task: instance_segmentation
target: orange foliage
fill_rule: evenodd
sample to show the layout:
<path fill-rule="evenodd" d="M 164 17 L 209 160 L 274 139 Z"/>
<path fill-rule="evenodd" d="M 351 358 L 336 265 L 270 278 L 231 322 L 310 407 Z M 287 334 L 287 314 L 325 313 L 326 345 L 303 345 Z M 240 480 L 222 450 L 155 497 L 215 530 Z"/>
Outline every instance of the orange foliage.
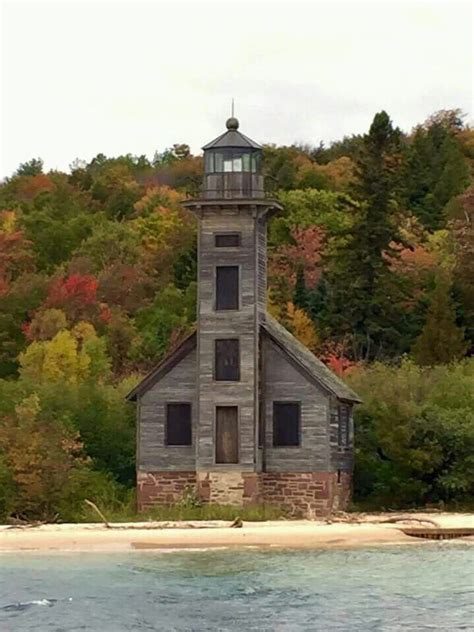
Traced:
<path fill-rule="evenodd" d="M 289 245 L 283 245 L 279 247 L 270 255 L 269 262 L 269 276 L 288 280 L 292 288 L 294 288 L 298 269 L 303 268 L 305 278 L 305 282 L 308 288 L 314 288 L 320 280 L 322 269 L 320 265 L 324 241 L 324 232 L 319 226 L 313 226 L 307 229 L 293 228 L 291 234 L 296 243 Z"/>

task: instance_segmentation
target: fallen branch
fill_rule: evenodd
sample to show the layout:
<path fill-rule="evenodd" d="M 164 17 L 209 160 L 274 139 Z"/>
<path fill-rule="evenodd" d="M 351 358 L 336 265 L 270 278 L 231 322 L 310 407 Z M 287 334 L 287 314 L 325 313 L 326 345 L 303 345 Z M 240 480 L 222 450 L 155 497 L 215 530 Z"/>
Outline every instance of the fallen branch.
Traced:
<path fill-rule="evenodd" d="M 87 499 L 83 501 L 94 510 L 99 515 L 106 527 L 107 528 L 112 528 L 110 524 L 107 520 L 103 513 L 100 510 L 95 504 Z"/>

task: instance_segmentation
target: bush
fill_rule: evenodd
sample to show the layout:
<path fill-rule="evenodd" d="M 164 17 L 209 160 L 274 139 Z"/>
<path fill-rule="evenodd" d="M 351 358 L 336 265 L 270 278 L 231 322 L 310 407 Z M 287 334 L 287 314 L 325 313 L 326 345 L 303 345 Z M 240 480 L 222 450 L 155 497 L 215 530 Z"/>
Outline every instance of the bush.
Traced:
<path fill-rule="evenodd" d="M 455 364 L 422 369 L 406 359 L 399 368 L 376 363 L 369 368 L 356 370 L 349 378 L 352 386 L 365 402 L 356 409 L 355 420 L 356 458 L 355 479 L 355 500 L 369 506 L 381 508 L 415 506 L 431 503 L 470 503 L 474 497 L 474 358 Z"/>

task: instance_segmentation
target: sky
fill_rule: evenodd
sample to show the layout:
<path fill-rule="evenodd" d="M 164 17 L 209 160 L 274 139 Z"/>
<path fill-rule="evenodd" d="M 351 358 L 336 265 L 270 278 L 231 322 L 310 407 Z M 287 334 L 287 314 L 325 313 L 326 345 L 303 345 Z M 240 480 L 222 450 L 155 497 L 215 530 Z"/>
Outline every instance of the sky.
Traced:
<path fill-rule="evenodd" d="M 194 152 L 223 131 L 233 97 L 241 131 L 263 144 L 328 143 L 354 133 L 366 132 L 375 113 L 385 108 L 396 125 L 407 131 L 438 109 L 461 108 L 471 119 L 473 110 L 472 3 L 442 2 L 278 2 L 171 2 L 70 2 L 50 3 L 1 0 L 1 126 L 0 177 L 10 176 L 21 162 L 41 156 L 47 169 L 66 169 L 77 158 L 89 161 L 99 152 L 112 156 L 128 153 L 150 157 L 175 143 L 188 143 Z"/>

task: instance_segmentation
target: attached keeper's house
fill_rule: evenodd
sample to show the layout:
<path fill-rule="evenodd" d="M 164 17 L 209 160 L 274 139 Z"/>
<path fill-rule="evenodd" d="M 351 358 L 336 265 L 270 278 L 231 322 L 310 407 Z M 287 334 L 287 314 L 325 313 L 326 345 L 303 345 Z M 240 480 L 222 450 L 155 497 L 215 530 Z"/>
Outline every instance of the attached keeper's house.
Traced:
<path fill-rule="evenodd" d="M 359 397 L 266 311 L 267 273 L 266 233 L 268 216 L 280 209 L 278 202 L 265 197 L 262 170 L 262 147 L 238 131 L 238 121 L 231 117 L 227 122 L 227 131 L 204 147 L 205 171 L 201 197 L 183 204 L 198 217 L 198 328 L 175 351 L 156 366 L 127 396 L 137 403 L 138 426 L 137 479 L 139 509 L 178 501 L 188 488 L 194 489 L 203 501 L 238 505 L 263 502 L 291 509 L 324 513 L 347 506 L 350 495 L 353 449 L 352 409 Z"/>

